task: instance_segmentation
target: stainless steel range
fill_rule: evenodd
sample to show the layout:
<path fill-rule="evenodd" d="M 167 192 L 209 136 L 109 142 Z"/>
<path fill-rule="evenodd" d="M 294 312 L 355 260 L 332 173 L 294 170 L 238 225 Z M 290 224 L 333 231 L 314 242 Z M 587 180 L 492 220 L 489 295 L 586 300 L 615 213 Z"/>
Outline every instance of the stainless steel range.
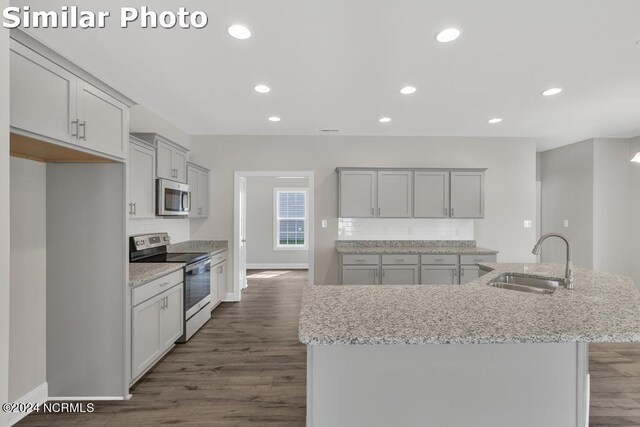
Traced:
<path fill-rule="evenodd" d="M 130 239 L 130 262 L 157 263 L 185 263 L 184 274 L 184 332 L 182 336 L 177 342 L 181 343 L 185 342 L 210 319 L 211 305 L 211 256 L 207 253 L 167 253 L 167 245 L 171 244 L 168 233 L 156 233 L 134 236 Z"/>

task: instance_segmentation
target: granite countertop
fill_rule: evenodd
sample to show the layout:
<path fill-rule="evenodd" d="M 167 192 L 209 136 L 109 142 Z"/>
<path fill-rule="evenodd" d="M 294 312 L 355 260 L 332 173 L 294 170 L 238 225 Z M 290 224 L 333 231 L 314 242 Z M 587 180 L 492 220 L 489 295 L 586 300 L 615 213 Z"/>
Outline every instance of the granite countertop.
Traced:
<path fill-rule="evenodd" d="M 491 287 L 486 284 L 501 273 L 510 272 L 560 279 L 564 277 L 564 265 L 552 264 L 480 264 L 483 269 L 492 271 L 467 285 L 411 285 L 307 286 L 304 291 L 299 326 L 299 340 L 308 345 L 458 344 L 469 343 L 633 342 L 640 342 L 640 293 L 630 278 L 578 268 L 574 270 L 575 290 L 560 288 L 550 295 L 541 295 Z"/>
<path fill-rule="evenodd" d="M 166 250 L 170 253 L 195 253 L 199 252 L 208 253 L 215 255 L 221 252 L 228 250 L 228 241 L 204 240 L 191 240 L 169 245 Z"/>
<path fill-rule="evenodd" d="M 129 285 L 132 287 L 136 287 L 181 269 L 186 265 L 183 263 L 129 263 Z"/>
<path fill-rule="evenodd" d="M 336 248 L 338 253 L 349 254 L 457 254 L 492 254 L 497 254 L 499 251 L 478 247 L 476 246 L 476 242 L 472 240 L 461 241 L 449 240 L 425 240 L 421 241 L 409 240 L 383 240 L 373 241 L 369 240 L 355 241 L 352 240 L 348 241 L 336 241 Z"/>

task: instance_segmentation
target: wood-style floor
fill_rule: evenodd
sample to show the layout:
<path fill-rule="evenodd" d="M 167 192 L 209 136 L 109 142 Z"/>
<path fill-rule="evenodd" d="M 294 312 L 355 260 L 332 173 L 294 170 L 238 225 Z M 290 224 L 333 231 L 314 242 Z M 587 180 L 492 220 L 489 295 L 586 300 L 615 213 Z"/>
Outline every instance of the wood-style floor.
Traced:
<path fill-rule="evenodd" d="M 132 390 L 133 397 L 127 402 L 95 402 L 96 411 L 92 414 L 66 415 L 29 415 L 18 425 L 31 426 L 101 425 L 110 426 L 176 424 L 214 426 L 304 426 L 306 411 L 306 347 L 298 342 L 298 323 L 302 290 L 307 281 L 307 271 L 249 271 L 249 287 L 243 291 L 241 303 L 224 303 L 214 311 L 214 316 L 188 343 L 179 345 L 151 370 Z"/>
<path fill-rule="evenodd" d="M 188 343 L 178 346 L 136 385 L 131 400 L 124 402 L 95 402 L 96 410 L 93 414 L 30 415 L 18 424 L 26 426 L 104 425 L 109 426 L 173 424 L 219 426 L 304 426 L 306 391 L 306 348 L 297 341 L 299 307 L 302 287 L 307 281 L 306 271 L 250 271 L 249 285 L 240 303 L 225 303 L 214 311 L 214 316 Z M 591 426 L 640 426 L 640 344 L 599 344 L 590 346 L 591 393 Z"/>

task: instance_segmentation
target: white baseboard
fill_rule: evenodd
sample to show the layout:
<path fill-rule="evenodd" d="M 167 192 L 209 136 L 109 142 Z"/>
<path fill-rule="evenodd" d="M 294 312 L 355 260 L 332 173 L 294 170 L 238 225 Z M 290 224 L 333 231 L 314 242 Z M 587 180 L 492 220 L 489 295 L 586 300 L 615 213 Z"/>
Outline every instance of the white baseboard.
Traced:
<path fill-rule="evenodd" d="M 54 397 L 49 397 L 48 401 L 89 401 L 87 402 L 94 401 L 115 401 L 128 400 L 130 395 L 125 396 L 72 396 L 64 397 L 66 396 Z"/>
<path fill-rule="evenodd" d="M 309 269 L 309 263 L 247 263 L 246 265 L 247 269 L 275 269 L 282 270 L 303 269 Z"/>
<path fill-rule="evenodd" d="M 49 383 L 45 382 L 29 392 L 15 401 L 16 404 L 44 404 L 48 399 L 48 384 Z M 9 414 L 9 421 L 10 425 L 13 425 L 28 415 L 30 413 L 24 412 L 14 412 Z"/>

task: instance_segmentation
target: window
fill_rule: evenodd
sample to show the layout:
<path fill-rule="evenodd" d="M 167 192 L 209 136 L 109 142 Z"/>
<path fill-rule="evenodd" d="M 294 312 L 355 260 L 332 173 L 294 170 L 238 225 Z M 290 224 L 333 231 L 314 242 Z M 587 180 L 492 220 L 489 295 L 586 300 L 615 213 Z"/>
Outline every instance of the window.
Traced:
<path fill-rule="evenodd" d="M 275 225 L 274 248 L 282 250 L 307 250 L 307 240 L 307 189 L 296 188 L 294 189 L 288 189 L 276 188 L 274 192 L 275 198 Z"/>

